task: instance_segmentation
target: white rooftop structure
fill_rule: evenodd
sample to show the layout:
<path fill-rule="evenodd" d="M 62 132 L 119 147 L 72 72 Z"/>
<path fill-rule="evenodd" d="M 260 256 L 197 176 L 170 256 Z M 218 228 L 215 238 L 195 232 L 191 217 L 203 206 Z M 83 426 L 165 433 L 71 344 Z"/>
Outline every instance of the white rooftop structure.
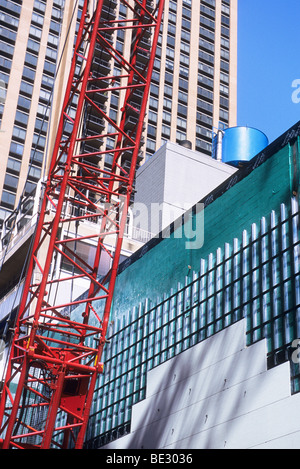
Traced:
<path fill-rule="evenodd" d="M 192 150 L 188 147 L 170 142 L 166 142 L 153 156 L 138 169 L 136 179 L 136 192 L 134 202 L 134 225 L 155 235 L 164 229 L 233 174 L 237 169 L 197 151 Z"/>

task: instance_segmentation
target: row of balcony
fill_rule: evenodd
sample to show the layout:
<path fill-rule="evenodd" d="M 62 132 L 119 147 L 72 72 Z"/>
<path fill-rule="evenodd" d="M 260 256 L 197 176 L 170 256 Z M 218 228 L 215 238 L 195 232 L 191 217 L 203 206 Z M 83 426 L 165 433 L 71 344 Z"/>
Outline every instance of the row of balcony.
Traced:
<path fill-rule="evenodd" d="M 28 196 L 23 198 L 19 208 L 14 211 L 5 219 L 0 238 L 0 256 L 1 262 L 5 260 L 6 254 L 12 249 L 23 242 L 27 234 L 33 233 L 35 224 L 37 223 L 39 201 L 40 197 L 41 183 L 39 183 L 36 190 Z M 100 218 L 95 216 L 95 212 L 77 205 L 75 199 L 74 202 L 67 202 L 64 208 L 64 216 L 69 217 L 84 217 L 83 223 L 91 223 L 89 224 L 102 223 Z M 128 220 L 124 235 L 126 238 L 141 242 L 147 242 L 151 238 L 151 234 L 139 228 L 134 226 L 134 221 L 129 211 Z M 103 204 L 95 199 L 95 204 L 99 205 L 99 214 L 103 208 Z M 49 203 L 49 210 L 55 214 L 55 208 Z M 130 165 L 127 161 L 127 168 L 129 169 Z"/>

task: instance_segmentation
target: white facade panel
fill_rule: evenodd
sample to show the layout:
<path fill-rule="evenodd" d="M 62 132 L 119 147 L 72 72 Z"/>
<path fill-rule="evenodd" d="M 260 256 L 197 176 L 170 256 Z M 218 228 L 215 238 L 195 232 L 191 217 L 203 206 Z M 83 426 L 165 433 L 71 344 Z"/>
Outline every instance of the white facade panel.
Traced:
<path fill-rule="evenodd" d="M 175 143 L 167 142 L 145 163 L 137 170 L 134 205 L 136 215 L 134 223 L 141 228 L 150 232 L 155 235 L 165 228 L 228 178 L 235 172 L 236 168 L 215 160 L 208 156 Z"/>
<path fill-rule="evenodd" d="M 106 449 L 199 449 L 300 448 L 300 440 L 295 439 L 300 431 L 300 421 L 295 416 L 300 412 L 300 394 L 290 395 L 290 365 L 286 363 L 268 370 L 266 364 L 266 344 L 264 340 L 246 348 L 245 324 L 243 320 L 209 338 L 150 371 L 147 376 L 147 386 L 146 399 L 133 406 L 131 429 L 131 433 L 107 445 Z"/>

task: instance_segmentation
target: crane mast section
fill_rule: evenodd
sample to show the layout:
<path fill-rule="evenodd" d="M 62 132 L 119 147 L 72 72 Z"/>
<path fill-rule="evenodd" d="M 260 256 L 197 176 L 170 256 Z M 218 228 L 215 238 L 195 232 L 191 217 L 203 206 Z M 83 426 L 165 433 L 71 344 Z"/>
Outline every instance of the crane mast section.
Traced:
<path fill-rule="evenodd" d="M 156 49 L 163 11 L 164 1 L 160 0 L 155 6 L 151 0 L 98 0 L 92 12 L 93 1 L 85 0 L 75 43 L 72 61 L 47 179 L 42 185 L 39 212 L 19 308 L 15 324 L 7 369 L 0 402 L 0 443 L 3 448 L 40 449 L 73 447 L 79 449 L 83 447 L 93 397 L 98 376 L 103 372 L 102 355 L 105 344 L 122 244 L 140 151 L 146 110 Z M 64 288 L 68 281 L 86 281 L 86 294 L 79 298 L 57 302 L 55 288 Z M 115 45 L 114 37 L 122 31 L 131 35 L 131 47 L 128 56 Z M 106 103 L 115 95 L 119 96 L 119 110 L 116 119 L 106 112 Z M 71 266 L 72 273 L 66 277 L 57 276 L 57 260 Z M 87 257 L 78 247 L 84 239 L 93 242 L 93 255 Z M 94 231 L 86 236 L 80 232 L 80 227 L 86 220 L 93 221 Z M 104 275 L 99 275 L 102 256 L 110 256 L 110 267 Z M 108 236 L 114 239 L 114 248 L 108 251 L 105 241 Z M 127 10 L 127 16 L 117 16 L 117 5 Z M 68 226 L 73 228 L 73 236 L 66 236 Z M 103 144 L 108 140 L 114 144 L 109 148 Z M 110 165 L 102 165 L 109 156 Z M 80 314 L 74 313 L 80 305 Z"/>

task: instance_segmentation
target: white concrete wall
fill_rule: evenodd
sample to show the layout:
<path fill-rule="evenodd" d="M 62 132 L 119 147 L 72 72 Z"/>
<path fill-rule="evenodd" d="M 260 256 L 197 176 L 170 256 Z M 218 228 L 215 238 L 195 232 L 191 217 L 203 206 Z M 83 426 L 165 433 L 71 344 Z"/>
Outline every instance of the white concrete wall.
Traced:
<path fill-rule="evenodd" d="M 146 399 L 133 406 L 131 429 L 131 433 L 107 445 L 106 449 L 210 449 L 287 448 L 300 448 L 300 394 L 290 395 L 290 370 L 288 362 L 267 371 L 266 360 L 266 342 L 261 341 L 249 347 L 245 346 L 245 321 L 240 321 L 150 371 L 147 376 Z"/>
<path fill-rule="evenodd" d="M 156 234 L 169 225 L 233 174 L 237 169 L 221 162 L 217 161 L 206 155 L 171 142 L 167 142 L 144 164 L 137 170 L 136 183 L 135 205 L 138 209 L 142 203 L 145 207 L 145 211 L 141 217 L 137 210 L 138 217 L 134 223 L 136 227 L 139 223 L 141 228 Z M 157 210 L 158 203 L 161 210 L 160 215 Z M 154 214 L 150 211 L 154 207 Z M 151 218 L 146 215 L 152 214 Z"/>

